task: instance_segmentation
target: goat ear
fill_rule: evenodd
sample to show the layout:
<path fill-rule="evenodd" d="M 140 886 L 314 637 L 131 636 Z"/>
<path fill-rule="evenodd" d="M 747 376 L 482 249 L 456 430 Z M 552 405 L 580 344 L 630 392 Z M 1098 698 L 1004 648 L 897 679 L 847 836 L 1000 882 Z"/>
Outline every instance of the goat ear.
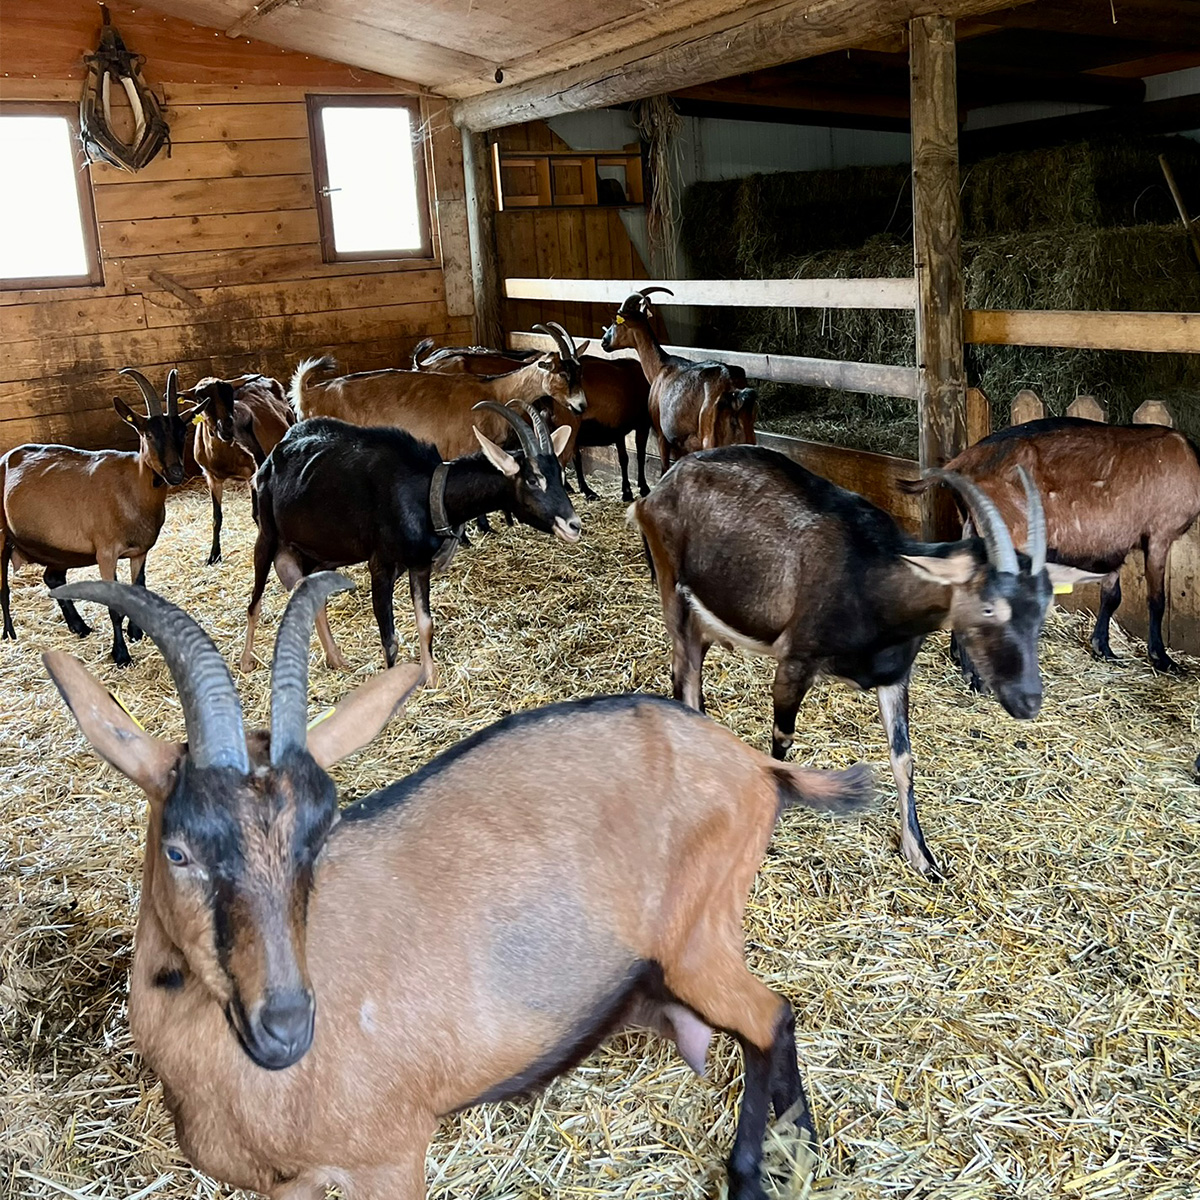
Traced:
<path fill-rule="evenodd" d="M 576 345 L 576 358 L 581 359 L 591 344 L 591 340 L 589 339 Z"/>
<path fill-rule="evenodd" d="M 43 663 L 63 698 L 71 710 L 85 737 L 98 754 L 153 797 L 165 796 L 170 789 L 175 771 L 183 754 L 183 745 L 158 739 L 143 731 L 116 700 L 87 670 L 78 658 L 61 651 L 43 653 Z"/>
<path fill-rule="evenodd" d="M 113 402 L 115 410 L 122 420 L 130 425 L 140 432 L 145 420 L 132 410 L 123 400 L 118 397 L 114 397 Z"/>
<path fill-rule="evenodd" d="M 485 455 L 495 468 L 507 476 L 514 476 L 519 472 L 520 466 L 516 459 L 480 432 L 478 428 L 473 426 L 473 431 Z"/>
<path fill-rule="evenodd" d="M 905 555 L 901 556 L 913 570 L 925 580 L 946 586 L 966 583 L 977 572 L 978 566 L 973 556 L 969 553 L 958 552 L 945 557 L 918 555 Z"/>
<path fill-rule="evenodd" d="M 561 456 L 570 438 L 572 432 L 570 427 L 566 425 L 561 425 L 555 428 L 551 436 L 551 442 L 554 454 L 556 458 Z"/>
<path fill-rule="evenodd" d="M 1056 592 L 1067 593 L 1071 591 L 1074 586 L 1101 581 L 1106 577 L 1105 573 L 1091 572 L 1059 563 L 1047 563 L 1046 568 L 1050 581 Z"/>
<path fill-rule="evenodd" d="M 343 698 L 332 711 L 309 729 L 307 743 L 308 751 L 322 768 L 328 768 L 343 758 L 371 742 L 425 680 L 423 669 L 415 663 L 392 668 L 376 675 Z"/>

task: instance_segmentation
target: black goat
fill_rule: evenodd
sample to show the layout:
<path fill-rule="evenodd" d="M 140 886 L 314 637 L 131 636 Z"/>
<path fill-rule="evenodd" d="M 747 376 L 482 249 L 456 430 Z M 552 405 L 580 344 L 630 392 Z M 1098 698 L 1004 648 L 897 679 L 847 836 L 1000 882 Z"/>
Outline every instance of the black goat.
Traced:
<path fill-rule="evenodd" d="M 776 658 L 772 754 L 782 760 L 792 743 L 798 707 L 817 674 L 833 675 L 876 690 L 899 794 L 902 850 L 912 866 L 932 876 L 938 873 L 918 825 L 908 724 L 908 695 L 912 665 L 926 634 L 949 624 L 969 651 L 1004 708 L 1017 719 L 1033 718 L 1043 699 L 1036 644 L 1054 584 L 1096 577 L 1046 560 L 1045 526 L 1039 493 L 1022 471 L 1030 529 L 1028 557 L 1016 553 L 1008 530 L 991 501 L 969 481 L 946 471 L 938 476 L 964 495 L 982 537 L 937 545 L 914 542 L 882 510 L 768 449 L 734 445 L 682 458 L 647 498 L 635 502 L 629 513 L 643 533 L 660 591 L 665 623 L 673 644 L 673 684 L 675 697 L 703 711 L 701 671 L 707 649 L 716 642 Z"/>
<path fill-rule="evenodd" d="M 580 536 L 580 523 L 565 492 L 558 455 L 570 431 L 564 427 L 550 435 L 539 413 L 531 411 L 532 427 L 505 406 L 485 401 L 476 407 L 494 412 L 513 427 L 522 451 L 512 455 L 475 430 L 482 452 L 444 463 L 436 448 L 397 428 L 356 426 L 331 418 L 316 418 L 293 425 L 256 473 L 259 530 L 254 552 L 255 576 L 241 666 L 244 672 L 253 667 L 253 643 L 263 589 L 271 564 L 288 590 L 313 571 L 367 561 L 371 573 L 373 606 L 388 667 L 394 664 L 397 652 L 392 594 L 399 571 L 408 570 L 426 680 L 435 682 L 429 597 L 431 571 L 449 560 L 464 522 L 491 511 L 502 510 L 531 525 L 573 543 Z M 347 665 L 331 636 L 323 607 L 316 623 L 328 663 L 336 668 Z"/>

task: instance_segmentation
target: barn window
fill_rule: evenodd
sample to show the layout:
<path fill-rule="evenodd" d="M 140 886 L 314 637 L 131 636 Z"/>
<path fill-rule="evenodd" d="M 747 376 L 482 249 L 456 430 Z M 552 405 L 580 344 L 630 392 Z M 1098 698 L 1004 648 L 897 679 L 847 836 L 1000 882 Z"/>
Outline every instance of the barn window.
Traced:
<path fill-rule="evenodd" d="M 309 118 L 324 257 L 327 262 L 348 259 L 433 258 L 425 152 L 419 101 L 416 97 L 385 96 L 309 96 Z"/>
<path fill-rule="evenodd" d="M 0 160 L 5 164 L 6 184 L 0 193 L 0 286 L 7 288 L 35 288 L 97 284 L 103 283 L 90 178 L 77 141 L 77 108 L 72 105 L 40 104 L 6 104 L 0 107 Z"/>

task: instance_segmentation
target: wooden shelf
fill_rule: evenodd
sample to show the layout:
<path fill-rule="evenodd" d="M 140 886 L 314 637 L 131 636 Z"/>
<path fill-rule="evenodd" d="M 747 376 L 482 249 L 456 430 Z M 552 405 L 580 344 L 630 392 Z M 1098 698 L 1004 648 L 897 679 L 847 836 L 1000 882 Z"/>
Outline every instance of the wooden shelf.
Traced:
<path fill-rule="evenodd" d="M 505 151 L 495 142 L 492 147 L 493 171 L 498 211 L 525 208 L 603 207 L 631 207 L 645 204 L 641 147 L 636 143 L 618 150 L 590 151 L 557 150 L 537 151 Z M 622 201 L 602 202 L 600 170 L 605 167 L 620 167 L 625 175 Z"/>

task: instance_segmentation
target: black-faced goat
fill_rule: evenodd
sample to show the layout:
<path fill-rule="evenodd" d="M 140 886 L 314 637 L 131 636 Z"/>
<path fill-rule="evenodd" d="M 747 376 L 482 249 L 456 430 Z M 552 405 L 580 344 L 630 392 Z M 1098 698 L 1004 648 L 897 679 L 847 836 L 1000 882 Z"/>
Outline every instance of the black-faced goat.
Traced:
<path fill-rule="evenodd" d="M 969 649 L 1003 707 L 1015 718 L 1033 718 L 1043 699 L 1036 644 L 1055 580 L 1079 582 L 1084 573 L 1047 562 L 1037 488 L 1024 479 L 1031 533 L 1028 557 L 1017 555 L 1008 531 L 992 503 L 970 482 L 947 472 L 940 476 L 966 498 L 983 538 L 929 545 L 910 540 L 887 513 L 768 449 L 740 446 L 707 451 L 681 460 L 647 497 L 634 503 L 629 514 L 644 536 L 658 584 L 666 627 L 673 646 L 672 672 L 675 697 L 703 709 L 701 674 L 705 653 L 715 642 L 775 658 L 773 755 L 782 760 L 793 740 L 797 709 L 815 677 L 823 673 L 876 689 L 899 794 L 902 851 L 913 866 L 930 875 L 938 872 L 918 825 L 908 724 L 909 683 L 913 662 L 926 634 L 948 624 Z"/>
<path fill-rule="evenodd" d="M 118 560 L 129 559 L 131 580 L 144 586 L 146 558 L 164 524 L 167 489 L 184 482 L 184 448 L 190 411 L 180 416 L 175 370 L 168 375 L 166 405 L 147 378 L 130 367 L 120 372 L 136 381 L 148 408 L 146 417 L 134 412 L 118 397 L 113 402 L 119 416 L 137 432 L 140 447 L 136 453 L 116 450 L 88 451 L 60 445 L 27 444 L 16 447 L 0 458 L 0 602 L 3 618 L 3 638 L 16 639 L 10 611 L 9 567 L 35 563 L 44 567 L 43 581 L 52 589 L 66 582 L 66 570 L 97 565 L 103 579 L 115 580 Z M 123 631 L 123 619 L 112 611 L 113 659 L 121 667 L 131 662 Z M 92 631 L 70 601 L 59 604 L 69 629 L 82 638 Z M 129 640 L 139 640 L 142 632 L 132 621 L 128 629 Z"/>
<path fill-rule="evenodd" d="M 1048 558 L 1103 575 L 1099 611 L 1090 641 L 1098 657 L 1115 658 L 1109 643 L 1109 623 L 1121 600 L 1120 567 L 1134 547 L 1144 551 L 1149 613 L 1148 653 L 1153 667 L 1167 672 L 1179 669 L 1166 650 L 1162 635 L 1166 564 L 1171 545 L 1200 516 L 1200 450 L 1182 434 L 1160 425 L 1112 425 L 1074 418 L 1047 418 L 1007 428 L 981 440 L 949 462 L 946 467 L 971 480 L 995 503 L 1019 546 L 1026 540 L 1025 520 L 1013 479 L 1018 464 L 1029 474 L 1045 499 Z M 933 481 L 902 482 L 904 492 L 923 492 Z"/>
<path fill-rule="evenodd" d="M 427 1145 L 443 1114 L 525 1093 L 563 1072 L 633 1016 L 675 1039 L 688 1062 L 701 1070 L 714 1027 L 736 1035 L 744 1056 L 744 1093 L 729 1167 L 731 1200 L 765 1200 L 759 1167 L 769 1106 L 811 1131 L 811 1119 L 797 1065 L 792 1008 L 746 969 L 742 936 L 747 896 L 782 805 L 796 802 L 835 814 L 859 809 L 871 796 L 868 771 L 821 771 L 774 763 L 710 721 L 662 698 L 600 697 L 517 714 L 477 733 L 415 773 L 339 812 L 329 765 L 368 742 L 420 681 L 414 666 L 384 672 L 353 692 L 325 719 L 306 731 L 308 643 L 315 613 L 348 580 L 323 574 L 301 583 L 281 622 L 274 655 L 270 736 L 245 732 L 237 694 L 219 650 L 186 614 L 151 593 L 114 584 L 73 584 L 62 596 L 97 600 L 130 612 L 158 643 L 176 682 L 186 724 L 187 744 L 159 741 L 138 727 L 76 659 L 55 651 L 45 663 L 93 748 L 143 789 L 149 799 L 145 859 L 128 1006 L 135 1045 L 162 1082 L 181 1148 L 196 1167 L 224 1182 L 281 1200 L 321 1200 L 332 1184 L 349 1200 L 421 1200 Z"/>
<path fill-rule="evenodd" d="M 223 521 L 223 493 L 225 483 L 230 480 L 251 481 L 255 471 L 295 421 L 282 386 L 275 378 L 254 374 L 227 380 L 207 376 L 181 395 L 195 402 L 194 413 L 201 418 L 196 425 L 193 454 L 209 488 L 212 505 L 212 543 L 208 563 L 212 565 L 221 560 L 220 534 Z"/>
<path fill-rule="evenodd" d="M 432 570 L 452 551 L 455 532 L 468 520 L 499 509 L 539 529 L 575 542 L 581 525 L 563 488 L 558 452 L 567 430 L 556 430 L 552 437 L 538 414 L 531 414 L 532 427 L 508 408 L 483 401 L 482 411 L 510 426 L 522 449 L 511 455 L 477 429 L 475 435 L 483 451 L 444 463 L 436 448 L 394 428 L 363 428 L 323 417 L 294 425 L 270 454 L 256 476 L 259 528 L 254 554 L 255 576 L 241 666 L 245 672 L 253 668 L 253 644 L 263 590 L 272 562 L 286 589 L 314 570 L 367 562 L 371 573 L 373 606 L 388 667 L 397 657 L 392 593 L 400 571 L 408 571 L 424 670 L 431 684 L 435 677 L 429 596 Z M 346 667 L 321 610 L 317 627 L 330 666 Z"/>
<path fill-rule="evenodd" d="M 675 460 L 699 450 L 741 443 L 753 444 L 757 396 L 755 389 L 748 387 L 744 370 L 713 361 L 696 362 L 665 353 L 649 322 L 652 315 L 648 297 L 657 291 L 672 294 L 668 288 L 654 286 L 631 294 L 621 303 L 612 325 L 605 330 L 600 346 L 607 352 L 622 349 L 635 349 L 648 384 L 649 415 L 658 437 L 662 472 L 666 472 Z"/>

